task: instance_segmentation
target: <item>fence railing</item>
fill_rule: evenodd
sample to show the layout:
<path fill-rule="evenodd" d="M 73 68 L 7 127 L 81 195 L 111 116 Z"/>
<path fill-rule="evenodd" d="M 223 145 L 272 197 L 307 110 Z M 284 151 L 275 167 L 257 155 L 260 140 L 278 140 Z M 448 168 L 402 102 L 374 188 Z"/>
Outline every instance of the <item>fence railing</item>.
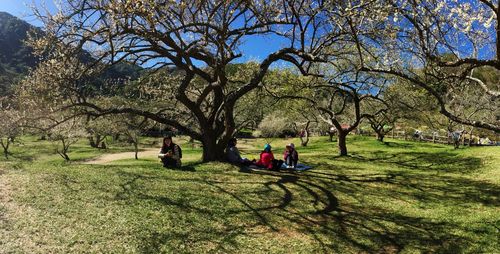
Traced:
<path fill-rule="evenodd" d="M 385 137 L 403 140 L 409 140 L 416 141 L 429 142 L 441 144 L 453 145 L 453 140 L 451 135 L 439 135 L 439 133 L 427 133 L 423 132 L 416 136 L 414 132 L 398 131 L 390 131 L 392 132 L 386 133 Z M 494 146 L 498 144 L 498 140 L 492 140 L 491 143 L 485 144 L 480 143 L 480 139 L 475 136 L 471 138 L 469 134 L 462 134 L 460 140 L 461 145 L 468 146 L 466 145 L 473 146 Z M 356 133 L 357 135 L 370 136 L 376 136 L 376 133 L 372 132 L 368 132 L 360 132 Z"/>

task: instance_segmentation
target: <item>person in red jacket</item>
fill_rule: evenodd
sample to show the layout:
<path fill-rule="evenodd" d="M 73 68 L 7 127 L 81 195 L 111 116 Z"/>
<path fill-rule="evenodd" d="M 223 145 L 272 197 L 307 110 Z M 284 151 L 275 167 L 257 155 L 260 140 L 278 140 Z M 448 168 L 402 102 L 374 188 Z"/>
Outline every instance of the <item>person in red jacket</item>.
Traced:
<path fill-rule="evenodd" d="M 256 162 L 255 165 L 272 170 L 279 170 L 283 162 L 284 161 L 279 160 L 275 160 L 273 152 L 271 151 L 272 147 L 268 144 L 266 144 L 263 151 L 261 152 L 259 161 Z"/>

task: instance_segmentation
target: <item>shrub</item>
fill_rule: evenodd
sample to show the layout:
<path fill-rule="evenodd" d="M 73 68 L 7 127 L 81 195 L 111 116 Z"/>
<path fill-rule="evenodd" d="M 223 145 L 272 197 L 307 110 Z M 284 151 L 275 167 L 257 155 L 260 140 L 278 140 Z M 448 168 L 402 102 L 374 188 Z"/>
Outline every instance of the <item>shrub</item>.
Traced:
<path fill-rule="evenodd" d="M 265 137 L 263 138 L 276 137 L 280 137 L 293 136 L 297 133 L 294 127 L 294 123 L 290 120 L 283 116 L 283 114 L 277 113 L 273 113 L 266 116 L 260 123 L 256 132 L 254 132 L 254 136 Z"/>

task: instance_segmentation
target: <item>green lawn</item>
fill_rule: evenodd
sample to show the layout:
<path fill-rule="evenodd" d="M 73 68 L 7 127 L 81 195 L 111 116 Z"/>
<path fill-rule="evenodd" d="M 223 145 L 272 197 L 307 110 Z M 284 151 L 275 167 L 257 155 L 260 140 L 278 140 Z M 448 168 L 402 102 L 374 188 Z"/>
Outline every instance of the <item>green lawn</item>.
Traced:
<path fill-rule="evenodd" d="M 348 140 L 349 157 L 337 157 L 335 143 L 328 143 L 326 137 L 313 138 L 308 148 L 298 147 L 302 162 L 315 166 L 314 170 L 298 173 L 259 171 L 250 172 L 224 163 L 199 164 L 201 150 L 197 145 L 183 144 L 184 168 L 180 170 L 164 170 L 156 160 L 148 159 L 116 161 L 110 165 L 83 165 L 80 161 L 97 156 L 104 152 L 88 148 L 82 143 L 72 149 L 70 156 L 76 160 L 69 163 L 62 161 L 48 143 L 25 139 L 23 146 L 13 147 L 14 158 L 0 161 L 0 253 L 79 253 L 83 252 L 118 253 L 206 253 L 429 253 L 500 253 L 500 205 L 500 147 L 477 147 L 455 150 L 448 146 L 391 140 L 381 144 L 371 137 L 353 137 Z M 246 157 L 256 157 L 265 140 L 243 140 L 239 142 Z M 276 155 L 280 156 L 285 143 L 292 141 L 275 139 Z M 118 152 L 131 148 L 116 145 L 106 152 Z"/>

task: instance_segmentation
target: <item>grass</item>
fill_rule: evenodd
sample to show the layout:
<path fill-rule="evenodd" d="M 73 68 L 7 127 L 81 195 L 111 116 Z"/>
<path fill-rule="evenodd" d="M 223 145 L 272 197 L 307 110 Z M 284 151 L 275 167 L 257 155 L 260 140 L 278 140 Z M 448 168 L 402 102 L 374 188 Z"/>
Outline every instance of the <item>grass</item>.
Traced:
<path fill-rule="evenodd" d="M 297 173 L 260 171 L 248 171 L 223 163 L 199 163 L 201 151 L 197 145 L 183 144 L 183 170 L 164 170 L 155 159 L 125 160 L 117 161 L 109 165 L 85 165 L 78 162 L 97 156 L 105 151 L 87 148 L 83 142 L 75 146 L 69 155 L 77 161 L 67 163 L 54 154 L 48 143 L 27 139 L 22 147 L 13 147 L 14 159 L 0 161 L 0 253 L 75 253 L 90 252 L 113 253 L 225 253 L 229 252 L 246 253 L 494 253 L 500 252 L 500 211 L 499 207 L 500 185 L 500 147 L 477 147 L 455 150 L 448 146 L 391 140 L 385 143 L 376 142 L 373 138 L 351 136 L 348 141 L 349 157 L 337 157 L 335 143 L 328 143 L 326 137 L 313 138 L 307 148 L 299 148 L 301 162 L 316 166 L 313 170 Z M 240 140 L 243 154 L 251 158 L 256 157 L 264 140 Z M 292 140 L 277 140 L 272 141 L 279 157 L 285 144 Z M 108 152 L 119 152 L 129 148 L 112 146 Z"/>

